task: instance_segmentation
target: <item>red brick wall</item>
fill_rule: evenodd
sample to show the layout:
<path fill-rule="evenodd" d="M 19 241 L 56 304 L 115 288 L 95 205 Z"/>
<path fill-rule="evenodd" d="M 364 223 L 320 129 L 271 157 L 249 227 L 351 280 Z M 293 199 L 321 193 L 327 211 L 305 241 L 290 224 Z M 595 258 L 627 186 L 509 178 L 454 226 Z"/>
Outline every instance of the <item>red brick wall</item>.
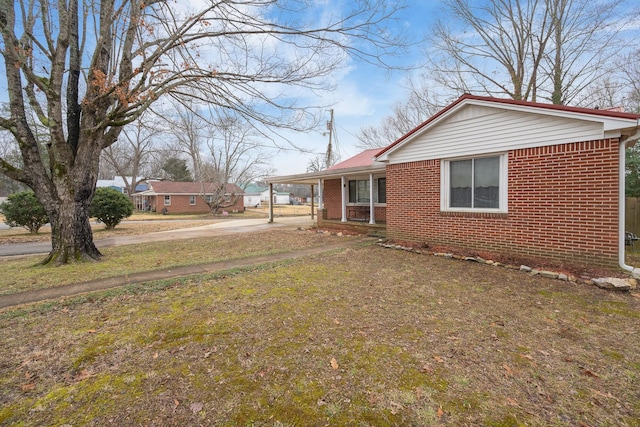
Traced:
<path fill-rule="evenodd" d="M 166 207 L 169 214 L 205 214 L 210 212 L 210 208 L 199 195 L 195 195 L 196 205 L 190 205 L 189 202 L 190 196 L 186 195 L 171 195 L 171 204 L 166 206 L 164 204 L 164 196 L 156 196 L 157 198 L 155 208 L 157 212 L 161 212 L 164 207 Z M 234 205 L 219 210 L 219 212 L 225 211 L 232 212 L 244 212 L 243 196 L 235 196 L 237 197 Z"/>
<path fill-rule="evenodd" d="M 341 205 L 342 196 L 341 189 L 341 179 L 335 179 L 333 180 L 324 180 L 323 191 L 323 201 L 326 212 L 326 219 L 331 220 L 340 220 L 342 216 Z"/>
<path fill-rule="evenodd" d="M 565 262 L 613 266 L 617 264 L 618 238 L 618 139 L 609 139 L 511 151 L 508 155 L 508 214 L 478 214 L 440 212 L 440 160 L 433 160 L 391 165 L 387 167 L 387 233 L 390 238 L 525 258 L 546 258 L 560 263 Z"/>

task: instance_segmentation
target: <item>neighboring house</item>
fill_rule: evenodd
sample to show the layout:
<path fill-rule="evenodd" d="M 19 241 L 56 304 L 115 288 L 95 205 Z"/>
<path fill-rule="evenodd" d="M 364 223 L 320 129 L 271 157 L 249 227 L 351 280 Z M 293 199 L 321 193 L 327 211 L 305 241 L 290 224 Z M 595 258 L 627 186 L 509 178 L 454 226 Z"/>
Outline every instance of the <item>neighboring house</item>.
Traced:
<path fill-rule="evenodd" d="M 112 188 L 126 194 L 127 193 L 125 181 L 122 176 L 117 176 L 112 180 L 98 180 L 96 186 L 98 188 L 103 187 L 107 187 Z M 135 192 L 141 192 L 147 189 L 147 182 L 141 182 L 136 185 Z M 128 182 L 130 183 L 133 181 L 134 177 L 126 177 Z"/>
<path fill-rule="evenodd" d="M 284 192 L 273 191 L 271 194 L 271 199 L 273 204 L 290 204 L 290 193 Z M 263 191 L 260 197 L 261 203 L 269 204 L 270 198 L 270 193 L 269 188 Z"/>
<path fill-rule="evenodd" d="M 268 192 L 268 189 L 264 187 L 261 187 L 255 184 L 248 184 L 244 189 L 244 207 L 256 207 L 260 206 L 262 201 L 261 197 L 263 193 Z"/>
<path fill-rule="evenodd" d="M 624 263 L 624 168 L 625 147 L 634 145 L 640 137 L 640 115 L 610 110 L 597 110 L 466 95 L 456 101 L 384 149 L 367 151 L 326 171 L 269 179 L 269 183 L 304 183 L 321 186 L 324 205 L 318 220 L 319 224 L 335 222 L 343 225 L 354 220 L 371 224 L 385 221 L 387 236 L 392 239 L 447 248 L 457 251 L 500 255 L 522 259 L 541 258 L 560 263 L 615 265 L 631 270 Z"/>
<path fill-rule="evenodd" d="M 149 188 L 145 191 L 133 195 L 134 204 L 138 209 L 171 214 L 186 214 L 209 213 L 210 209 L 207 203 L 215 200 L 219 195 L 223 199 L 219 210 L 231 212 L 244 212 L 243 191 L 236 184 L 227 184 L 223 196 L 211 183 L 160 181 L 148 181 Z"/>

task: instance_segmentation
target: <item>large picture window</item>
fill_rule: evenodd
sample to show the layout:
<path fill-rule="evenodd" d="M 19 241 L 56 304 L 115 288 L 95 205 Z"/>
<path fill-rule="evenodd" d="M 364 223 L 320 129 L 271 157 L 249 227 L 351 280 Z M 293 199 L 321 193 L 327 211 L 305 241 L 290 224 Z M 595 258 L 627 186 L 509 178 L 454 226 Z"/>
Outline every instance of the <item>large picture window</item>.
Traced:
<path fill-rule="evenodd" d="M 482 157 L 468 159 L 443 161 L 442 186 L 442 206 L 444 210 L 477 210 L 506 211 L 506 155 Z"/>
<path fill-rule="evenodd" d="M 348 180 L 348 199 L 349 203 L 370 203 L 370 182 L 368 178 L 363 180 Z M 377 178 L 373 180 L 374 184 L 374 203 L 386 203 L 386 178 Z"/>

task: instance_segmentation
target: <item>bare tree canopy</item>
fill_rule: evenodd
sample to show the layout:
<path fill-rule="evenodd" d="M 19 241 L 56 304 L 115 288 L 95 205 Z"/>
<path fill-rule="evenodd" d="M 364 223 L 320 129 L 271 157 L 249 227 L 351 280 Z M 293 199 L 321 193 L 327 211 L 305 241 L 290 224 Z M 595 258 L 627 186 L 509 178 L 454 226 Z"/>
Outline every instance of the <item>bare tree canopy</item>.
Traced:
<path fill-rule="evenodd" d="M 433 28 L 426 52 L 427 61 L 421 76 L 415 77 L 405 100 L 395 105 L 392 112 L 378 124 L 361 128 L 358 134 L 358 147 L 362 149 L 386 146 L 425 120 L 449 102 L 464 93 L 508 97 L 519 100 L 539 101 L 595 107 L 627 104 L 633 94 L 634 79 L 630 76 L 638 52 L 629 53 L 620 60 L 625 26 L 636 16 L 629 0 L 442 0 L 443 16 Z"/>
<path fill-rule="evenodd" d="M 408 90 L 409 94 L 407 100 L 402 102 L 398 102 L 393 108 L 392 113 L 383 119 L 378 125 L 365 127 L 361 128 L 357 136 L 358 140 L 358 148 L 363 149 L 380 148 L 388 145 L 403 135 L 407 133 L 441 109 L 446 103 L 440 100 L 440 97 L 431 90 L 428 85 L 423 83 L 419 84 L 412 83 Z"/>
<path fill-rule="evenodd" d="M 124 126 L 134 121 L 156 101 L 166 96 L 181 100 L 192 99 L 235 111 L 246 119 L 272 126 L 304 129 L 308 105 L 298 105 L 295 88 L 326 89 L 330 84 L 329 74 L 352 57 L 385 67 L 389 66 L 387 60 L 404 42 L 384 27 L 402 8 L 397 1 L 367 0 L 340 3 L 340 7 L 299 0 L 205 0 L 194 2 L 116 0 L 58 2 L 43 0 L 0 0 L 0 50 L 4 72 L 0 84 L 7 92 L 10 114 L 0 116 L 0 127 L 9 130 L 18 144 L 22 158 L 22 168 L 0 157 L 0 172 L 30 187 L 47 210 L 52 227 L 52 251 L 43 263 L 62 264 L 73 260 L 97 259 L 102 256 L 94 244 L 88 216 L 97 178 L 100 153 L 117 141 Z M 46 129 L 46 133 L 37 133 L 35 122 Z"/>
<path fill-rule="evenodd" d="M 588 85 L 609 72 L 614 65 L 612 58 L 618 53 L 619 41 L 618 35 L 630 18 L 628 3 L 624 0 L 493 0 L 474 2 L 465 0 L 443 0 L 447 16 L 436 25 L 428 55 L 429 73 L 438 83 L 458 94 L 466 92 L 493 95 L 506 95 L 517 100 L 548 101 L 558 104 L 568 104 L 580 102 L 580 95 Z"/>

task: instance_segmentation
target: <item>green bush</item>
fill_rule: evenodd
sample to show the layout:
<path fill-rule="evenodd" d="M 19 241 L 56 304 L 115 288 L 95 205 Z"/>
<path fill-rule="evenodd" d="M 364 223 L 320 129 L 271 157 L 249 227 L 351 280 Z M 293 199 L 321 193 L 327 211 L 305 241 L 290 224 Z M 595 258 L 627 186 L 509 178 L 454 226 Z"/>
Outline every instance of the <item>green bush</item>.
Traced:
<path fill-rule="evenodd" d="M 90 216 L 95 218 L 104 223 L 107 229 L 112 229 L 121 222 L 121 220 L 133 214 L 133 205 L 129 198 L 124 194 L 112 188 L 97 188 L 94 197 L 90 206 Z"/>
<path fill-rule="evenodd" d="M 0 211 L 5 217 L 5 223 L 12 227 L 20 226 L 25 228 L 35 235 L 43 225 L 49 222 L 48 216 L 42 204 L 37 199 L 32 191 L 26 191 L 9 195 L 6 201 L 0 205 Z"/>

